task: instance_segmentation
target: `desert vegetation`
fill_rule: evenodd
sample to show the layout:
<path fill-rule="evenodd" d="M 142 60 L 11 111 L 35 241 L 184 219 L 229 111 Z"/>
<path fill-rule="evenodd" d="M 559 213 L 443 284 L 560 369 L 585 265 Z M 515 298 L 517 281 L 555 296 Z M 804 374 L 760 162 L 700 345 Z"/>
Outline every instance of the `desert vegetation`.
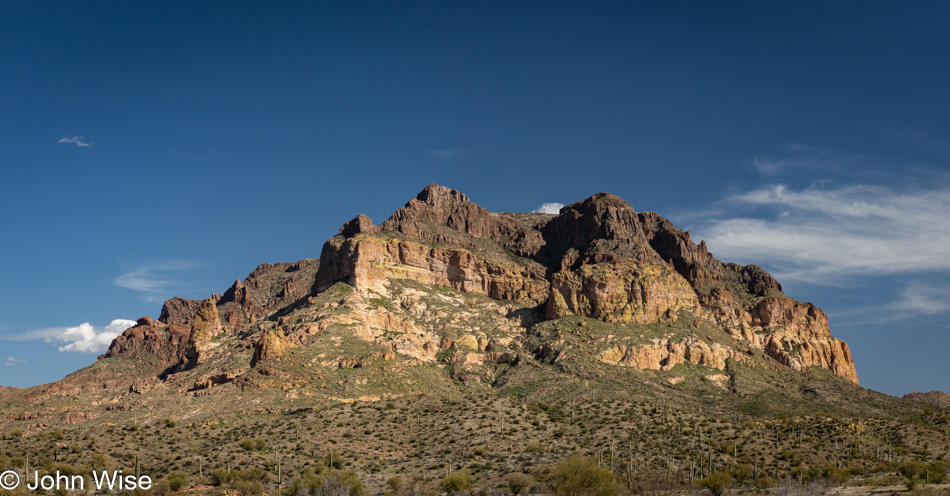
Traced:
<path fill-rule="evenodd" d="M 417 396 L 291 412 L 252 414 L 214 420 L 155 419 L 126 412 L 105 422 L 2 432 L 0 466 L 21 472 L 85 474 L 104 469 L 151 475 L 157 484 L 147 492 L 158 494 L 233 494 L 342 495 L 385 494 L 410 496 L 443 494 L 670 495 L 702 491 L 718 496 L 735 492 L 763 492 L 804 495 L 836 488 L 897 487 L 901 490 L 934 495 L 944 490 L 950 464 L 947 432 L 950 412 L 929 408 L 912 418 L 795 416 L 758 417 L 658 399 L 620 400 L 596 396 L 554 401 L 531 401 L 516 395 L 500 396 L 487 394 L 456 398 Z"/>

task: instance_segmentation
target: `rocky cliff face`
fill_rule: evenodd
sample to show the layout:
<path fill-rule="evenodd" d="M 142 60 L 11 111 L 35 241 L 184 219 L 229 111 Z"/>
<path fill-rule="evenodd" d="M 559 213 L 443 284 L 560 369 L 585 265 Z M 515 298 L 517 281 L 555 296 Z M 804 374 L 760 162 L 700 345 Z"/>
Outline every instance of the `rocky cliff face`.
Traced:
<path fill-rule="evenodd" d="M 848 345 L 830 335 L 826 314 L 810 303 L 797 302 L 781 293 L 781 285 L 761 267 L 722 263 L 714 258 L 704 243 L 694 244 L 689 235 L 653 212 L 637 213 L 628 203 L 613 195 L 601 193 L 561 209 L 559 215 L 493 213 L 472 202 L 463 193 L 432 184 L 378 227 L 362 215 L 344 225 L 340 234 L 325 244 L 314 292 L 323 290 L 341 280 L 361 290 L 383 293 L 388 279 L 407 279 L 485 295 L 499 300 L 518 300 L 542 305 L 548 320 L 577 314 L 610 323 L 651 323 L 675 321 L 683 311 L 725 329 L 737 342 L 761 350 L 778 362 L 800 371 L 819 366 L 857 383 L 857 376 Z M 689 344 L 669 343 L 663 352 L 653 348 L 623 350 L 624 359 L 614 360 L 616 353 L 605 354 L 605 362 L 645 363 L 652 369 L 659 363 L 674 363 L 677 357 L 700 364 L 719 363 L 733 352 L 689 352 Z"/>
<path fill-rule="evenodd" d="M 339 233 L 324 244 L 320 259 L 262 265 L 222 294 L 201 301 L 174 298 L 165 303 L 159 320 L 143 319 L 116 339 L 102 359 L 134 357 L 167 382 L 191 370 L 187 388 L 203 391 L 225 383 L 258 384 L 264 376 L 276 388 L 293 387 L 294 380 L 274 364 L 285 363 L 294 370 L 360 368 L 375 362 L 393 374 L 424 364 L 448 367 L 454 380 L 494 383 L 500 363 L 512 367 L 530 360 L 558 363 L 572 356 L 614 366 L 669 371 L 683 363 L 725 370 L 730 360 L 753 366 L 785 366 L 803 372 L 817 366 L 858 383 L 848 345 L 830 335 L 826 314 L 812 304 L 799 302 L 783 294 L 780 284 L 761 268 L 717 261 L 702 242 L 695 245 L 688 234 L 653 212 L 638 212 L 615 195 L 601 193 L 561 209 L 558 215 L 489 212 L 458 191 L 431 184 L 379 226 L 363 214 L 344 224 Z M 544 323 L 568 322 L 567 327 L 600 321 L 599 336 L 581 327 L 569 331 L 584 339 L 570 342 L 560 329 L 553 336 L 532 331 Z M 302 350 L 313 350 L 306 364 L 299 363 Z M 295 379 L 300 384 L 325 376 L 315 372 L 313 377 Z"/>

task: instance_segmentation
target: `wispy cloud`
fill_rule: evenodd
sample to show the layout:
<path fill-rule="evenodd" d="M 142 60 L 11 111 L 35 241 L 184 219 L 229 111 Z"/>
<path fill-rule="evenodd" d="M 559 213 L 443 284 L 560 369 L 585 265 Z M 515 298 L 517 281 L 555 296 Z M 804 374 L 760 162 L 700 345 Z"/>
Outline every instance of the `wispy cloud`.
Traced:
<path fill-rule="evenodd" d="M 719 258 L 746 261 L 765 261 L 780 269 L 777 275 L 781 277 L 831 284 L 835 278 L 846 276 L 873 276 L 950 270 L 950 189 L 912 190 L 901 191 L 884 186 L 851 186 L 833 189 L 815 187 L 799 190 L 783 185 L 771 185 L 728 197 L 725 202 L 727 206 L 763 213 L 758 217 L 747 215 L 706 220 L 705 224 L 693 229 Z"/>
<path fill-rule="evenodd" d="M 92 144 L 84 140 L 84 136 L 73 136 L 69 137 L 65 137 L 61 139 L 56 143 L 61 144 L 74 144 L 79 147 L 84 147 L 91 148 Z"/>
<path fill-rule="evenodd" d="M 28 361 L 25 359 L 17 359 L 12 356 L 8 356 L 5 362 L 5 366 L 15 366 L 20 363 L 24 363 Z"/>
<path fill-rule="evenodd" d="M 549 203 L 544 203 L 539 207 L 530 213 L 558 214 L 561 208 L 564 207 L 564 204 L 555 202 L 547 202 Z"/>
<path fill-rule="evenodd" d="M 850 155 L 842 154 L 832 148 L 815 146 L 806 144 L 791 144 L 783 148 L 779 157 L 767 155 L 756 156 L 751 159 L 751 163 L 760 174 L 770 176 L 810 169 L 818 169 L 823 170 L 844 168 L 856 161 L 869 158 L 865 155 L 852 154 Z"/>
<path fill-rule="evenodd" d="M 62 352 L 96 353 L 100 353 L 106 350 L 114 339 L 127 329 L 135 325 L 135 321 L 124 319 L 116 319 L 103 328 L 97 328 L 86 322 L 75 327 L 68 327 L 59 335 L 46 339 L 47 342 L 62 342 L 67 344 L 58 348 Z"/>
<path fill-rule="evenodd" d="M 464 154 L 463 150 L 455 148 L 449 148 L 443 149 L 427 150 L 427 153 L 432 160 L 439 161 L 448 161 L 459 158 Z"/>
<path fill-rule="evenodd" d="M 153 295 L 166 292 L 176 283 L 171 277 L 171 273 L 179 271 L 197 268 L 198 264 L 192 261 L 182 260 L 171 260 L 153 264 L 140 266 L 115 278 L 113 282 L 117 286 Z"/>
<path fill-rule="evenodd" d="M 901 291 L 900 298 L 888 306 L 889 310 L 915 315 L 923 314 L 928 315 L 942 313 L 950 309 L 950 292 L 946 289 L 924 284 L 925 285 L 916 284 L 907 286 Z"/>

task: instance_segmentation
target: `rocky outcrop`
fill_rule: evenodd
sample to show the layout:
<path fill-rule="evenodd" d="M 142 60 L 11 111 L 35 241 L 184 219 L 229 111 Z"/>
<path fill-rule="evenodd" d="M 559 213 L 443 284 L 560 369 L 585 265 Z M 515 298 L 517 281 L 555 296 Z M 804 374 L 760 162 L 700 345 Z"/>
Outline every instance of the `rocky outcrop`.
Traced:
<path fill-rule="evenodd" d="M 163 306 L 158 320 L 163 323 L 169 325 L 181 325 L 190 326 L 196 310 L 201 302 L 198 300 L 194 300 L 177 297 L 175 297 L 166 301 Z"/>
<path fill-rule="evenodd" d="M 382 292 L 388 278 L 409 279 L 428 285 L 444 285 L 460 291 L 483 294 L 496 299 L 534 301 L 539 303 L 547 299 L 549 284 L 544 275 L 543 268 L 535 264 L 521 264 L 495 259 L 465 248 L 436 246 L 394 237 L 360 235 L 352 238 L 335 237 L 326 243 L 321 258 L 321 269 L 317 276 L 315 291 L 322 291 L 339 281 L 344 281 L 358 289 Z"/>
<path fill-rule="evenodd" d="M 193 318 L 192 329 L 190 340 L 196 344 L 201 344 L 207 342 L 214 336 L 221 332 L 222 328 L 214 298 L 207 298 L 201 302 L 196 310 Z"/>
<path fill-rule="evenodd" d="M 571 315 L 582 315 L 609 322 L 653 323 L 663 320 L 674 320 L 679 311 L 690 311 L 698 307 L 697 297 L 687 282 L 677 273 L 663 263 L 629 262 L 585 264 L 574 270 L 563 270 L 554 275 L 546 308 L 546 316 L 550 319 Z"/>
<path fill-rule="evenodd" d="M 293 263 L 261 264 L 243 280 L 235 280 L 234 284 L 225 292 L 217 303 L 220 314 L 224 316 L 226 324 L 232 328 L 247 323 L 253 323 L 285 307 L 309 296 L 320 262 L 315 259 L 304 259 Z"/>
<path fill-rule="evenodd" d="M 394 213 L 378 228 L 382 231 L 397 232 L 407 237 L 426 241 L 451 244 L 459 247 L 486 249 L 492 247 L 477 243 L 478 238 L 488 239 L 520 256 L 533 257 L 543 245 L 544 241 L 538 228 L 552 217 L 542 214 L 503 214 L 493 213 L 469 200 L 463 193 L 443 186 L 432 184 L 423 189 L 416 197 Z"/>
<path fill-rule="evenodd" d="M 688 339 L 678 342 L 667 341 L 663 343 L 630 346 L 618 345 L 602 351 L 597 357 L 600 361 L 614 365 L 630 366 L 643 369 L 664 370 L 670 370 L 676 365 L 689 361 L 696 364 L 722 369 L 726 368 L 726 359 L 744 360 L 745 356 L 741 351 L 715 343 L 708 344 L 700 340 Z"/>
<path fill-rule="evenodd" d="M 137 326 L 129 328 L 113 340 L 107 352 L 99 357 L 99 359 L 117 357 L 130 357 L 146 360 L 164 368 L 179 362 L 186 355 L 191 343 L 191 328 L 180 324 L 164 325 L 161 321 L 149 326 Z"/>
<path fill-rule="evenodd" d="M 363 214 L 359 214 L 357 217 L 346 223 L 340 228 L 340 234 L 347 238 L 355 236 L 359 234 L 372 233 L 376 232 L 380 229 L 373 224 L 372 220 L 367 216 Z"/>
<path fill-rule="evenodd" d="M 252 359 L 251 366 L 255 366 L 261 361 L 267 359 L 279 359 L 283 356 L 286 345 L 284 341 L 285 337 L 281 329 L 265 331 L 255 344 L 255 351 Z"/>
<path fill-rule="evenodd" d="M 950 395 L 941 391 L 932 391 L 927 393 L 915 392 L 909 393 L 904 395 L 903 398 L 906 399 L 925 403 L 938 408 L 950 408 Z"/>

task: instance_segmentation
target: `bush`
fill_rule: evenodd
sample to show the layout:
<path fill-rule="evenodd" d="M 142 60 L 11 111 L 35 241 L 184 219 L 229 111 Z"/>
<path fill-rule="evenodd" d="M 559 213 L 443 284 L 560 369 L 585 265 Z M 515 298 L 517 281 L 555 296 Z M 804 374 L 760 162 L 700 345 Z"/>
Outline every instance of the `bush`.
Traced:
<path fill-rule="evenodd" d="M 737 484 L 743 484 L 752 477 L 754 470 L 753 466 L 746 464 L 738 464 L 730 469 L 730 474 L 733 481 Z"/>
<path fill-rule="evenodd" d="M 466 471 L 459 471 L 440 480 L 439 484 L 447 493 L 452 494 L 467 491 L 473 487 L 475 483 L 475 479 Z"/>
<path fill-rule="evenodd" d="M 717 470 L 698 482 L 700 486 L 710 490 L 714 496 L 721 496 L 726 493 L 732 484 L 732 477 L 728 472 L 721 470 Z"/>
<path fill-rule="evenodd" d="M 620 488 L 615 476 L 607 468 L 599 466 L 592 458 L 574 456 L 561 462 L 550 471 L 547 477 L 547 484 L 555 496 L 615 496 L 619 494 Z"/>
<path fill-rule="evenodd" d="M 188 476 L 182 473 L 178 472 L 173 472 L 166 476 L 165 481 L 169 488 L 172 492 L 176 492 L 188 486 L 189 482 Z"/>
<path fill-rule="evenodd" d="M 529 492 L 535 483 L 534 479 L 529 475 L 522 473 L 513 473 L 506 476 L 506 484 L 509 490 L 514 496 L 518 496 L 519 494 Z"/>
<path fill-rule="evenodd" d="M 259 496 L 264 494 L 264 486 L 260 481 L 254 480 L 237 480 L 234 485 L 234 488 L 240 496 Z"/>
<path fill-rule="evenodd" d="M 343 469 L 345 462 L 342 456 L 338 453 L 334 452 L 330 452 L 325 458 L 325 462 L 328 467 L 336 469 Z"/>
<path fill-rule="evenodd" d="M 404 487 L 402 477 L 398 476 L 393 476 L 387 479 L 386 484 L 386 488 L 384 491 L 385 494 L 392 496 L 397 496 L 402 494 Z"/>
<path fill-rule="evenodd" d="M 288 493 L 292 495 L 305 494 L 311 496 L 362 496 L 365 492 L 365 487 L 361 479 L 351 470 L 344 471 L 332 469 L 317 473 L 307 467 L 291 484 Z M 394 476 L 391 480 L 399 478 Z"/>
<path fill-rule="evenodd" d="M 909 490 L 913 491 L 917 485 L 924 477 L 928 467 L 919 462 L 906 462 L 900 464 L 897 469 L 898 474 L 903 477 Z"/>
<path fill-rule="evenodd" d="M 253 440 L 247 439 L 241 441 L 240 446 L 244 449 L 248 451 L 262 451 L 266 449 L 267 445 L 266 440 L 258 438 Z"/>
<path fill-rule="evenodd" d="M 210 480 L 213 485 L 217 486 L 221 486 L 225 484 L 230 483 L 232 479 L 232 475 L 224 468 L 215 468 L 210 474 Z"/>

